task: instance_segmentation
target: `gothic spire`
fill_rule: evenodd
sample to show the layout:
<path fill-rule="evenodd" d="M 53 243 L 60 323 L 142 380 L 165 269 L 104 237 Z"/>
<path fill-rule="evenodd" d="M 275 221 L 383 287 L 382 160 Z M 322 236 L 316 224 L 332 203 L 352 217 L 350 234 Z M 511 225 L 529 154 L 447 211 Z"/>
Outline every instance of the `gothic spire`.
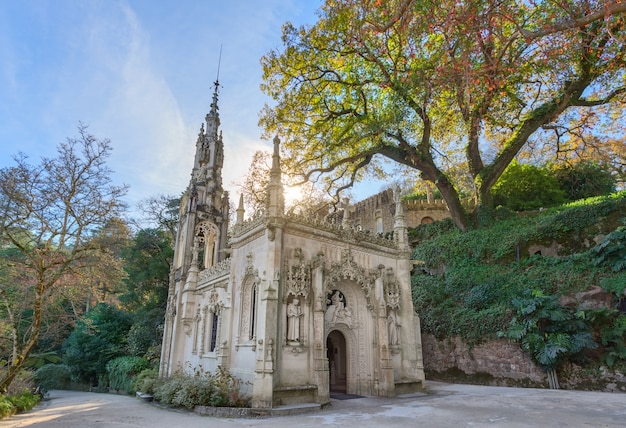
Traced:
<path fill-rule="evenodd" d="M 267 206 L 268 216 L 272 217 L 279 216 L 284 214 L 284 192 L 281 178 L 280 155 L 279 150 L 280 140 L 277 135 L 273 140 L 274 146 L 272 161 L 272 166 L 270 172 L 270 180 L 267 187 Z"/>

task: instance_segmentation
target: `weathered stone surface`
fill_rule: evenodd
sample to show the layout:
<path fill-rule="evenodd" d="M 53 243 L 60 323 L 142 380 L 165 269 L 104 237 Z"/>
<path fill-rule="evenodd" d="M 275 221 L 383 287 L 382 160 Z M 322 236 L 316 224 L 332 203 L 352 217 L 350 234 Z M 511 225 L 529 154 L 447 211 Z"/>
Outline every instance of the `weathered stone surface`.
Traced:
<path fill-rule="evenodd" d="M 495 378 L 495 384 L 498 378 L 542 384 L 545 380 L 545 373 L 534 364 L 528 355 L 521 350 L 517 344 L 504 340 L 491 341 L 470 347 L 458 336 L 443 340 L 437 340 L 433 335 L 422 335 L 424 365 L 425 371 L 442 372 L 452 369 L 456 369 L 468 375 L 479 374 L 487 374 Z"/>
<path fill-rule="evenodd" d="M 371 201 L 362 206 L 374 206 L 386 217 L 370 217 L 384 233 L 363 230 L 366 218 L 355 218 L 355 209 L 348 201 L 344 201 L 341 221 L 328 221 L 303 213 L 298 215 L 285 213 L 280 165 L 279 140 L 275 139 L 265 210 L 247 221 L 243 204 L 237 209 L 237 224 L 230 228 L 228 223 L 228 198 L 221 186 L 221 171 L 223 163 L 223 144 L 219 126 L 216 90 L 210 112 L 206 117 L 206 133 L 201 127 L 190 183 L 182 198 L 168 301 L 160 373 L 164 377 L 181 370 L 191 374 L 226 369 L 241 382 L 241 394 L 251 397 L 251 406 L 258 411 L 305 403 L 329 404 L 331 391 L 365 395 L 390 396 L 422 389 L 425 381 L 421 351 L 419 319 L 413 308 L 410 278 L 411 265 L 406 221 L 399 193 L 385 192 L 382 207 Z"/>
<path fill-rule="evenodd" d="M 590 290 L 576 294 L 576 301 L 577 299 L 579 309 L 593 309 L 612 308 L 614 296 L 610 293 L 598 286 L 593 286 Z"/>

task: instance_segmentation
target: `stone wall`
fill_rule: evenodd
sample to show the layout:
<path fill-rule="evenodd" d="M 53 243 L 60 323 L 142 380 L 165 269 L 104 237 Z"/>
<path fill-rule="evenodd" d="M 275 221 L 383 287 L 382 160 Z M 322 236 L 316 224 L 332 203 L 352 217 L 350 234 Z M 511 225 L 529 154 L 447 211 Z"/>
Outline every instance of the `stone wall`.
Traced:
<path fill-rule="evenodd" d="M 433 335 L 423 334 L 422 339 L 424 367 L 426 372 L 432 376 L 444 376 L 448 373 L 463 377 L 467 374 L 466 381 L 475 376 L 477 383 L 504 385 L 514 385 L 543 386 L 547 385 L 546 377 L 543 371 L 532 362 L 529 356 L 520 349 L 518 344 L 512 343 L 505 340 L 494 340 L 472 347 L 468 346 L 459 336 L 438 341 Z"/>
<path fill-rule="evenodd" d="M 394 226 L 395 204 L 394 195 L 392 189 L 387 189 L 364 200 L 356 203 L 352 208 L 351 219 L 364 230 L 373 233 L 377 233 L 377 217 L 381 218 L 384 233 L 392 231 Z M 423 223 L 442 220 L 451 217 L 445 201 L 438 199 L 433 201 L 419 200 L 410 200 L 402 202 L 405 215 L 405 220 L 409 228 L 414 228 Z M 339 222 L 342 220 L 338 217 L 336 221 Z"/>
<path fill-rule="evenodd" d="M 547 388 L 548 382 L 545 373 L 533 363 L 529 356 L 521 350 L 518 344 L 503 340 L 494 340 L 473 347 L 469 346 L 458 337 L 440 340 L 429 334 L 423 334 L 422 339 L 424 367 L 427 379 L 465 383 L 507 386 L 521 386 Z M 626 392 L 626 374 L 617 369 L 612 370 L 604 367 L 585 368 L 569 363 L 559 369 L 558 378 L 561 389 L 578 390 L 590 390 L 612 392 Z"/>

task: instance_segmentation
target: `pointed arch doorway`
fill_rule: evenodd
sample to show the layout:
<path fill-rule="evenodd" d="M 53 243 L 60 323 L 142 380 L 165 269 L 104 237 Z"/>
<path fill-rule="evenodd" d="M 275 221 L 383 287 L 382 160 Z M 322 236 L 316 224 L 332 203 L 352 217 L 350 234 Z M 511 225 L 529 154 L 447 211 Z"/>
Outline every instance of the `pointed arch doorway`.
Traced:
<path fill-rule="evenodd" d="M 338 330 L 333 330 L 328 335 L 326 342 L 328 363 L 329 363 L 329 388 L 331 393 L 347 393 L 347 365 L 348 359 L 346 341 L 345 336 Z"/>

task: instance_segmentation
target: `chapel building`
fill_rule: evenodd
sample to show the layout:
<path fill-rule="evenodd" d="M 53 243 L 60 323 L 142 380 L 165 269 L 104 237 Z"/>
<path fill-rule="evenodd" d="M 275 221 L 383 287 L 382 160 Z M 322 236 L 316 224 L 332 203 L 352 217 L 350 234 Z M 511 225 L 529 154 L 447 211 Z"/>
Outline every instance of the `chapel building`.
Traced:
<path fill-rule="evenodd" d="M 370 233 L 350 221 L 349 210 L 345 210 L 344 221 L 338 223 L 285 211 L 278 138 L 274 139 L 273 158 L 265 210 L 245 221 L 242 197 L 236 212 L 236 224 L 229 226 L 228 194 L 223 190 L 221 175 L 224 164 L 223 145 L 218 109 L 217 81 L 211 107 L 200 130 L 190 182 L 182 198 L 170 284 L 160 370 L 161 377 L 181 371 L 191 373 L 202 371 L 214 373 L 221 367 L 242 381 L 242 392 L 252 396 L 252 408 L 269 409 L 284 405 L 306 403 L 328 404 L 332 393 L 341 393 L 387 397 L 422 390 L 424 382 L 419 316 L 414 311 L 411 294 L 410 272 L 412 267 L 404 210 L 398 195 L 391 201 L 393 224 L 389 224 L 384 234 Z"/>

